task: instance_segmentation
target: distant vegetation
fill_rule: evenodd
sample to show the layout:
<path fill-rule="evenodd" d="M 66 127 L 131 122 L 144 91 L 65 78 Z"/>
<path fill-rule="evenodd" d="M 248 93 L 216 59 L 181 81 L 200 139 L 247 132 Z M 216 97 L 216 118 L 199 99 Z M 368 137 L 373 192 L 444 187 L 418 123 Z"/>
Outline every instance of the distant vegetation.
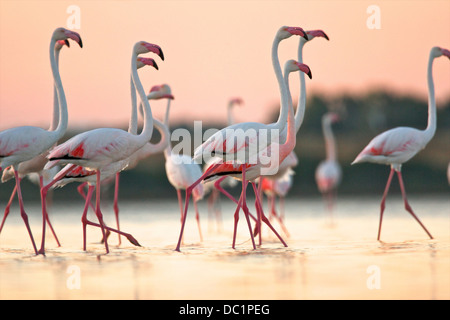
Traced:
<path fill-rule="evenodd" d="M 343 178 L 338 194 L 363 194 L 372 193 L 376 196 L 381 197 L 389 171 L 387 166 L 372 164 L 361 164 L 349 166 L 356 156 L 375 135 L 387 129 L 399 126 L 407 126 L 423 129 L 427 126 L 427 101 L 408 96 L 399 95 L 377 90 L 362 96 L 344 95 L 335 97 L 313 94 L 308 99 L 304 122 L 297 136 L 296 152 L 299 159 L 299 165 L 295 168 L 294 185 L 289 194 L 290 197 L 307 196 L 319 196 L 314 178 L 314 172 L 318 163 L 325 157 L 324 142 L 321 125 L 321 116 L 329 110 L 340 112 L 343 120 L 333 126 L 338 148 L 338 158 L 343 168 Z M 437 130 L 433 139 L 424 150 L 403 166 L 404 178 L 408 193 L 448 193 L 450 189 L 445 172 L 450 160 L 450 98 L 445 102 L 438 102 Z M 164 165 L 164 158 L 162 154 L 142 161 L 135 169 L 123 172 L 121 176 L 120 195 L 121 199 L 159 199 L 169 197 L 175 201 L 176 195 L 174 190 L 167 180 Z M 23 189 L 25 199 L 39 200 L 39 193 L 37 187 L 24 180 Z M 56 191 L 55 196 L 79 200 L 74 184 Z M 0 198 L 3 207 L 13 187 L 13 181 L 1 185 Z M 182 127 L 192 132 L 192 123 L 172 124 L 171 129 Z M 275 121 L 278 116 L 278 106 L 274 106 L 272 115 L 267 121 Z M 399 193 L 398 183 L 394 181 L 391 193 Z M 211 124 L 211 128 L 222 128 L 224 124 Z M 79 132 L 68 132 L 66 139 L 72 136 Z M 112 198 L 113 187 L 106 191 Z M 160 136 L 156 133 L 153 139 L 157 141 Z"/>

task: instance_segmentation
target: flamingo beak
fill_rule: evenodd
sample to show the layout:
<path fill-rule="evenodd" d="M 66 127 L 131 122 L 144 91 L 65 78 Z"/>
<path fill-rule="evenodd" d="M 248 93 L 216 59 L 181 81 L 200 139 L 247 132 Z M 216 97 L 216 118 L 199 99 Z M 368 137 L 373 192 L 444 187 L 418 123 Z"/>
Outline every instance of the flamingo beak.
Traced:
<path fill-rule="evenodd" d="M 450 59 L 450 51 L 446 49 L 441 49 L 442 54 Z"/>
<path fill-rule="evenodd" d="M 70 43 L 66 38 L 64 41 L 66 46 L 70 48 Z"/>

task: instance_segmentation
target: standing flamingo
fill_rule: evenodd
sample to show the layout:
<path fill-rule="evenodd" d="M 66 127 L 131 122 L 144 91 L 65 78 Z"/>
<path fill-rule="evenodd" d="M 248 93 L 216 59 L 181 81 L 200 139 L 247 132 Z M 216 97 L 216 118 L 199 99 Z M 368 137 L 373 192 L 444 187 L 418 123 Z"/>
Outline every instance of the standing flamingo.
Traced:
<path fill-rule="evenodd" d="M 135 167 L 139 161 L 153 154 L 162 152 L 168 143 L 168 131 L 164 124 L 155 119 L 154 120 L 154 127 L 161 133 L 161 139 L 159 143 L 155 144 L 148 142 L 140 149 L 128 158 L 123 163 L 125 167 L 123 170 L 129 170 Z M 86 200 L 86 196 L 83 190 L 88 183 L 95 186 L 95 181 L 91 175 L 91 171 L 87 170 L 81 175 L 82 169 L 75 168 L 76 173 L 70 173 L 70 172 L 60 179 L 65 180 L 65 182 L 58 183 L 58 186 L 62 186 L 73 181 L 84 181 L 77 189 L 81 196 Z M 121 169 L 115 173 L 115 177 L 109 175 L 105 175 L 106 172 L 111 173 L 111 170 L 116 166 L 112 166 L 102 170 L 102 183 L 110 183 L 114 177 L 115 179 L 114 198 L 114 202 L 113 206 L 114 210 L 117 228 L 120 231 L 118 198 L 119 190 L 120 175 Z M 131 114 L 128 132 L 136 135 L 138 127 L 137 110 L 137 103 L 134 83 L 132 77 L 130 77 L 130 82 L 132 102 Z M 158 70 L 158 67 L 154 59 L 149 58 L 137 57 L 137 70 L 147 65 L 152 66 Z M 157 91 L 159 92 L 150 92 L 146 99 L 160 99 L 168 97 L 163 92 Z M 143 116 L 142 102 L 140 106 L 141 115 Z M 119 234 L 118 233 L 119 245 L 121 244 L 120 232 Z M 95 210 L 95 209 L 89 201 L 89 205 Z"/>
<path fill-rule="evenodd" d="M 23 177 L 28 176 L 32 181 L 37 183 L 41 188 L 51 179 L 55 172 L 55 170 L 43 170 L 44 167 L 47 161 L 46 156 L 49 152 L 43 152 L 32 159 L 19 163 L 17 170 L 20 179 L 23 179 Z M 59 120 L 59 106 L 57 88 L 54 85 L 53 92 L 53 116 L 49 131 L 53 131 L 57 128 Z M 9 200 L 5 209 L 4 214 L 0 228 L 0 233 L 9 214 L 11 205 L 17 190 L 17 186 L 15 184 Z M 65 46 L 70 47 L 69 41 L 67 40 L 58 40 L 55 45 L 55 59 L 57 68 L 59 68 L 59 57 L 61 49 Z M 3 170 L 1 181 L 3 183 L 13 178 L 14 178 L 14 168 L 11 166 Z M 60 246 L 60 243 L 48 217 L 47 218 L 47 222 L 54 236 L 58 246 Z M 34 179 L 36 175 L 38 179 Z"/>
<path fill-rule="evenodd" d="M 167 177 L 172 186 L 176 189 L 181 215 L 181 221 L 183 221 L 183 214 L 181 190 L 185 190 L 202 176 L 202 171 L 200 165 L 194 162 L 189 156 L 181 154 L 177 154 L 173 152 L 170 142 L 164 151 L 165 161 L 165 168 Z M 193 190 L 193 201 L 196 214 L 196 218 L 200 239 L 200 241 L 203 241 L 200 222 L 200 218 L 198 210 L 197 202 L 203 198 L 204 194 L 204 189 L 203 184 L 198 184 Z M 165 126 L 169 128 L 170 99 L 168 102 L 164 122 Z M 163 86 L 167 92 L 171 92 L 170 87 L 166 84 Z"/>
<path fill-rule="evenodd" d="M 336 158 L 336 142 L 332 131 L 331 124 L 339 121 L 339 116 L 333 112 L 328 112 L 322 116 L 322 127 L 325 140 L 326 152 L 326 159 L 319 164 L 316 170 L 315 175 L 316 182 L 319 190 L 322 194 L 327 203 L 327 207 L 331 215 L 334 206 L 334 202 L 337 188 L 342 178 L 342 170 Z M 333 223 L 332 219 L 330 223 Z"/>
<path fill-rule="evenodd" d="M 243 208 L 251 236 L 253 246 L 255 250 L 255 245 L 249 219 L 249 213 L 246 201 L 246 190 L 248 182 L 258 178 L 264 170 L 274 170 L 294 148 L 296 140 L 295 134 L 294 115 L 288 84 L 288 77 L 291 72 L 300 70 L 311 76 L 310 68 L 293 60 L 288 60 L 285 65 L 284 79 L 279 83 L 281 95 L 281 108 L 288 109 L 286 135 L 284 140 L 280 133 L 285 127 L 286 123 L 277 122 L 271 137 L 267 139 L 267 131 L 262 130 L 271 126 L 255 122 L 246 122 L 233 125 L 219 131 L 213 135 L 195 150 L 193 159 L 197 161 L 208 156 L 217 156 L 217 161 L 210 166 L 196 182 L 187 188 L 183 221 L 176 250 L 179 251 L 185 223 L 190 196 L 193 190 L 202 180 L 224 175 L 229 175 L 242 181 L 242 191 L 235 214 L 235 220 L 232 245 L 234 249 L 239 209 Z M 255 185 L 252 183 L 258 203 L 257 207 L 259 226 L 262 219 L 272 230 L 286 247 L 287 245 L 270 224 L 263 214 L 260 200 Z M 242 139 L 249 131 L 253 134 Z"/>
<path fill-rule="evenodd" d="M 139 160 L 158 152 L 162 152 L 164 148 L 168 143 L 168 130 L 164 125 L 156 119 L 154 119 L 154 126 L 161 134 L 161 139 L 159 143 L 153 144 L 149 142 L 128 158 L 106 165 L 100 169 L 101 175 L 101 183 L 109 182 L 112 178 L 116 177 L 116 190 L 114 200 L 114 206 L 118 208 L 118 191 L 118 176 L 122 170 L 127 170 L 136 166 Z M 83 229 L 83 250 L 86 250 L 86 224 L 94 226 L 101 227 L 100 225 L 90 222 L 87 218 L 87 213 L 88 209 L 91 204 L 91 199 L 94 188 L 96 185 L 96 179 L 95 170 L 91 170 L 80 166 L 75 166 L 71 171 L 67 172 L 56 181 L 53 184 L 52 188 L 62 187 L 71 182 L 84 182 L 77 188 L 79 192 L 85 199 L 85 206 L 82 217 Z M 112 231 L 118 233 L 119 239 L 119 246 L 121 243 L 120 235 L 124 235 L 132 243 L 138 246 L 138 242 L 129 234 L 120 231 L 118 212 L 117 209 L 116 216 L 117 230 L 112 228 L 106 227 L 107 231 Z M 141 68 L 146 65 L 152 66 L 158 69 L 154 60 L 150 58 L 145 58 L 137 57 L 137 69 Z M 160 92 L 151 92 L 146 99 L 159 99 L 167 97 Z M 137 108 L 135 99 L 132 100 L 132 114 L 134 114 Z M 87 195 L 84 195 L 82 190 L 85 185 L 89 185 Z M 137 116 L 135 119 L 137 128 Z"/>
<path fill-rule="evenodd" d="M 298 158 L 293 150 L 283 161 L 280 165 L 276 174 L 269 175 L 261 177 L 263 183 L 265 179 L 266 188 L 271 188 L 281 184 L 286 186 L 286 181 L 292 180 L 292 174 L 287 173 L 298 164 Z M 300 96 L 297 103 L 297 108 L 295 114 L 295 127 L 297 134 L 303 122 L 306 105 L 306 87 L 305 76 L 303 72 L 299 72 L 300 88 Z M 297 51 L 298 61 L 299 63 L 303 63 L 303 48 L 305 44 L 318 37 L 322 37 L 329 41 L 328 35 L 322 30 L 306 30 L 307 37 L 300 37 Z M 271 190 L 272 197 L 271 204 L 271 216 L 276 218 L 287 235 L 289 234 L 284 222 L 284 216 L 278 215 L 275 208 L 275 198 L 273 198 L 276 190 Z M 274 181 L 282 180 L 278 183 Z M 272 182 L 266 181 L 268 180 L 272 180 Z M 266 193 L 270 191 L 267 189 Z"/>
<path fill-rule="evenodd" d="M 126 131 L 115 128 L 101 128 L 88 131 L 75 136 L 64 143 L 54 148 L 48 156 L 49 162 L 46 166 L 50 167 L 58 163 L 63 164 L 72 164 L 59 173 L 54 180 L 57 180 L 71 170 L 77 165 L 83 166 L 89 169 L 94 169 L 96 173 L 96 214 L 101 226 L 106 252 L 109 253 L 109 249 L 105 235 L 105 227 L 100 207 L 100 196 L 101 168 L 127 158 L 132 154 L 141 148 L 150 140 L 153 130 L 153 121 L 150 106 L 137 72 L 137 56 L 143 53 L 152 52 L 158 55 L 163 59 L 162 49 L 159 46 L 142 41 L 135 43 L 133 48 L 131 61 L 132 77 L 134 83 L 137 91 L 144 106 L 144 126 L 142 131 L 139 135 L 135 135 Z M 44 187 L 44 192 L 47 192 L 51 185 Z"/>
<path fill-rule="evenodd" d="M 434 136 L 436 129 L 436 107 L 432 67 L 434 59 L 443 55 L 450 58 L 450 51 L 439 47 L 433 47 L 430 52 L 429 56 L 427 73 L 428 91 L 428 123 L 425 130 L 420 130 L 408 127 L 398 127 L 384 132 L 372 139 L 356 158 L 352 164 L 364 162 L 370 162 L 390 165 L 391 169 L 383 196 L 381 202 L 380 219 L 377 240 L 380 240 L 381 229 L 383 214 L 385 207 L 385 200 L 395 171 L 398 177 L 405 208 L 422 227 L 430 238 L 434 239 L 430 233 L 418 218 L 413 211 L 407 200 L 406 194 L 402 177 L 401 170 L 402 164 L 414 157 L 419 151 L 423 149 Z"/>
<path fill-rule="evenodd" d="M 0 133 L 0 171 L 4 168 L 13 167 L 22 220 L 24 221 L 36 255 L 43 252 L 37 250 L 33 236 L 28 222 L 28 218 L 24 208 L 22 195 L 20 185 L 20 178 L 16 167 L 21 163 L 34 158 L 39 155 L 48 151 L 66 132 L 68 120 L 67 104 L 61 79 L 55 56 L 56 41 L 70 39 L 76 41 L 82 48 L 82 40 L 78 33 L 62 28 L 57 28 L 52 35 L 50 43 L 50 60 L 54 83 L 58 95 L 59 109 L 59 123 L 55 130 L 45 130 L 41 128 L 29 126 L 25 126 L 8 129 Z M 43 228 L 45 228 L 46 221 L 48 218 L 46 213 L 43 213 Z M 42 193 L 41 187 L 41 205 L 45 207 L 45 198 Z"/>

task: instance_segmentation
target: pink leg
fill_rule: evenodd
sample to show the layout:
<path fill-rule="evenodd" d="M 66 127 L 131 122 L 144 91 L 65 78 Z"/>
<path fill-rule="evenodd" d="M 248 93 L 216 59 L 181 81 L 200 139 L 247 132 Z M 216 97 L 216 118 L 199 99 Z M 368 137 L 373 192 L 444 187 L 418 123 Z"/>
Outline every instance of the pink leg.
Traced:
<path fill-rule="evenodd" d="M 249 230 L 250 236 L 252 241 L 253 249 L 256 250 L 256 247 L 252 230 L 249 218 L 250 213 L 246 202 L 246 192 L 248 184 L 248 182 L 245 178 L 246 170 L 246 165 L 243 165 L 242 176 L 242 183 L 243 187 L 242 192 L 242 208 L 244 212 Z"/>
<path fill-rule="evenodd" d="M 265 217 L 259 196 L 259 193 L 254 183 L 252 183 L 257 200 L 259 208 L 262 221 L 267 225 L 278 238 L 282 243 L 286 248 L 287 246 L 287 244 L 273 227 L 270 223 L 266 216 Z"/>
<path fill-rule="evenodd" d="M 103 221 L 103 216 L 101 212 L 100 205 L 100 191 L 101 181 L 100 176 L 101 174 L 99 170 L 97 170 L 96 189 L 96 214 L 99 221 L 104 241 L 105 245 L 106 253 L 109 253 L 109 247 L 107 241 L 106 233 L 105 229 L 105 225 Z"/>
<path fill-rule="evenodd" d="M 28 218 L 28 217 L 24 209 L 23 200 L 20 185 L 20 180 L 18 176 L 18 174 L 15 168 L 14 167 L 14 172 L 16 183 L 18 199 L 19 199 L 19 204 L 22 218 L 26 226 L 29 235 L 36 255 L 38 255 L 38 253 L 32 233 L 29 225 Z"/>
<path fill-rule="evenodd" d="M 98 224 L 92 222 L 87 219 L 87 214 L 89 206 L 91 202 L 92 194 L 93 194 L 94 186 L 89 186 L 88 192 L 84 209 L 81 221 L 82 221 L 83 227 L 83 250 L 86 250 L 86 225 L 90 225 L 92 226 L 101 228 L 102 226 Z M 136 246 L 140 246 L 140 245 L 136 239 L 130 234 L 105 226 L 105 228 L 108 233 L 111 231 L 111 232 L 115 232 L 121 235 L 126 237 L 132 244 Z"/>
<path fill-rule="evenodd" d="M 199 179 L 186 189 L 186 195 L 184 212 L 182 216 L 183 218 L 179 237 L 177 245 L 175 250 L 180 252 L 180 247 L 184 229 L 188 207 L 189 203 L 190 197 L 194 188 L 208 175 L 216 168 L 221 164 L 215 164 L 217 165 L 213 165 L 207 170 L 204 173 Z"/>
<path fill-rule="evenodd" d="M 422 227 L 427 234 L 430 238 L 431 239 L 433 239 L 432 235 L 430 233 L 418 218 L 414 213 L 412 209 L 407 200 L 406 193 L 401 173 L 400 171 L 397 171 L 397 173 L 399 180 L 401 190 L 404 201 L 405 208 L 413 217 Z"/>
<path fill-rule="evenodd" d="M 380 236 L 382 223 L 383 215 L 385 208 L 385 203 L 386 197 L 388 193 L 389 189 L 392 179 L 394 173 L 394 169 L 392 167 L 388 178 L 388 179 L 383 196 L 381 201 L 380 208 L 380 219 L 379 224 L 378 235 L 377 240 L 380 240 Z"/>
<path fill-rule="evenodd" d="M 237 232 L 237 227 L 239 219 L 239 212 L 242 205 L 243 196 L 241 192 L 241 195 L 237 204 L 237 207 L 234 214 L 234 226 L 233 233 L 232 248 L 235 249 L 236 236 Z"/>
<path fill-rule="evenodd" d="M 78 193 L 82 196 L 82 197 L 86 202 L 86 197 L 87 197 L 85 193 L 84 192 L 84 188 L 88 183 L 89 182 L 84 182 L 80 184 L 77 188 Z M 91 201 L 89 204 L 89 205 L 95 213 L 95 208 L 92 203 Z"/>
<path fill-rule="evenodd" d="M 220 184 L 226 177 L 226 176 L 217 180 L 214 184 L 215 188 L 225 195 L 227 197 L 232 201 L 237 204 L 238 204 L 238 201 L 229 193 L 224 189 L 223 188 Z M 258 221 L 257 220 L 249 211 L 249 215 L 254 221 Z"/>
<path fill-rule="evenodd" d="M 2 220 L 2 222 L 0 226 L 0 234 L 2 230 L 7 217 L 8 216 L 10 211 L 10 207 L 11 205 L 17 190 L 17 185 L 15 185 L 10 197 L 9 201 L 8 202 L 6 207 L 5 208 L 4 216 Z"/>
<path fill-rule="evenodd" d="M 42 186 L 40 191 L 41 195 L 41 203 L 43 219 L 42 236 L 41 249 L 40 247 L 39 253 L 44 255 L 45 253 L 45 228 L 48 215 L 46 207 L 46 200 L 49 189 L 67 173 L 71 171 L 72 171 L 75 166 L 76 165 L 67 165 L 64 169 L 60 171 L 48 185 L 44 186 Z"/>
<path fill-rule="evenodd" d="M 42 211 L 45 212 L 45 219 L 57 243 L 58 248 L 59 247 L 61 246 L 57 236 L 51 223 L 50 220 L 48 213 L 47 206 L 47 198 L 43 199 L 42 198 L 42 192 L 41 194 L 41 201 L 43 201 L 44 202 Z M 40 189 L 41 191 L 44 187 L 43 183 L 43 179 L 42 175 L 39 176 L 40 180 Z M 41 246 L 41 249 L 39 250 L 44 250 L 45 248 Z"/>
<path fill-rule="evenodd" d="M 120 230 L 119 219 L 119 211 L 118 202 L 119 190 L 119 186 L 120 172 L 117 172 L 116 175 L 115 179 L 116 179 L 115 183 L 114 202 L 114 208 L 117 230 Z M 120 246 L 121 242 L 121 237 L 119 233 L 118 235 L 118 243 Z"/>

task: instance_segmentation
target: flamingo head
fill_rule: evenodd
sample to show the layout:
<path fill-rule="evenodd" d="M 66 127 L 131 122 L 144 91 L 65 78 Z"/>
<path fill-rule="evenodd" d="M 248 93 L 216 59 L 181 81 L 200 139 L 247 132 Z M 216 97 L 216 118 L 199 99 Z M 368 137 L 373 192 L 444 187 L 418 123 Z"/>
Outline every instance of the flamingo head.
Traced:
<path fill-rule="evenodd" d="M 308 36 L 308 40 L 311 40 L 315 38 L 316 37 L 322 37 L 326 39 L 327 40 L 329 40 L 329 38 L 325 32 L 321 30 L 308 30 L 310 31 L 306 31 L 306 32 Z"/>
<path fill-rule="evenodd" d="M 306 64 L 300 63 L 292 59 L 289 60 L 285 62 L 285 73 L 296 72 L 294 71 L 299 71 L 303 72 L 308 75 L 309 78 L 312 79 L 312 74 L 310 68 Z"/>
<path fill-rule="evenodd" d="M 278 30 L 277 34 L 277 38 L 281 40 L 286 39 L 292 36 L 293 35 L 297 35 L 302 37 L 307 40 L 308 40 L 308 38 L 307 34 L 302 28 L 298 27 L 293 27 L 283 26 Z"/>
<path fill-rule="evenodd" d="M 66 45 L 69 49 L 70 47 L 70 42 L 66 39 L 64 40 L 58 40 L 55 45 L 55 50 L 61 50 L 64 45 Z"/>
<path fill-rule="evenodd" d="M 229 107 L 231 107 L 235 105 L 237 105 L 241 106 L 243 103 L 243 99 L 239 97 L 234 97 L 229 100 Z"/>
<path fill-rule="evenodd" d="M 158 45 L 149 43 L 144 41 L 141 41 L 137 42 L 134 48 L 134 50 L 136 54 L 141 54 L 150 52 L 154 53 L 159 56 L 163 61 L 164 59 L 164 55 L 161 48 Z"/>
<path fill-rule="evenodd" d="M 166 84 L 161 84 L 163 85 L 156 85 L 151 88 L 148 97 L 150 99 L 164 99 L 164 98 L 172 100 L 174 99 L 174 96 L 172 95 L 170 86 Z"/>
<path fill-rule="evenodd" d="M 433 56 L 435 57 L 439 57 L 443 55 L 450 59 L 450 51 L 447 49 L 439 47 L 433 47 L 431 51 Z"/>
<path fill-rule="evenodd" d="M 324 119 L 330 122 L 331 123 L 335 123 L 339 121 L 340 121 L 340 117 L 337 113 L 333 112 L 329 112 L 324 115 Z"/>
<path fill-rule="evenodd" d="M 71 31 L 61 27 L 62 28 L 57 28 L 54 32 L 52 37 L 57 41 L 60 40 L 65 40 L 70 38 L 71 39 L 78 43 L 78 45 L 82 48 L 83 46 L 82 41 L 80 36 L 77 32 Z"/>
<path fill-rule="evenodd" d="M 137 60 L 137 69 L 139 69 L 147 65 L 150 66 L 151 66 L 158 70 L 158 67 L 154 59 L 150 58 L 138 57 Z"/>

